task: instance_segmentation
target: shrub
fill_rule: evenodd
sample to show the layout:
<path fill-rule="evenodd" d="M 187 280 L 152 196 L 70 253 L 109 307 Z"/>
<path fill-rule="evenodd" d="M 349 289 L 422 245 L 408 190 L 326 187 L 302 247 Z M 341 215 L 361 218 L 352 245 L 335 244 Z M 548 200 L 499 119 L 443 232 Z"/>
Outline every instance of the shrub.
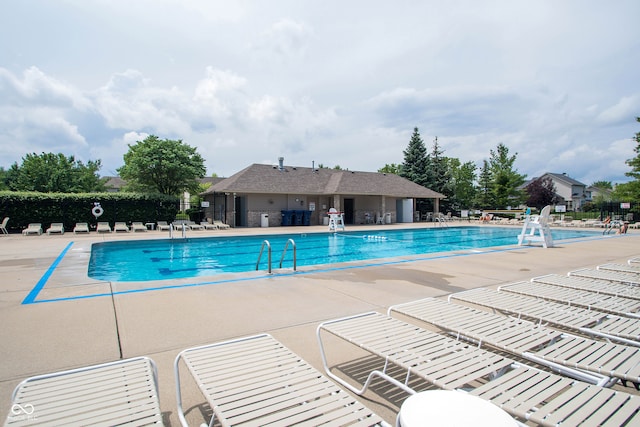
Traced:
<path fill-rule="evenodd" d="M 102 221 L 113 223 L 117 221 L 129 222 L 133 221 L 152 222 L 159 220 L 173 221 L 179 209 L 179 198 L 158 194 L 126 193 L 83 193 L 77 194 L 61 193 L 16 192 L 2 191 L 0 195 L 0 217 L 11 217 L 8 226 L 8 230 L 23 230 L 29 223 L 40 222 L 45 229 L 53 222 L 62 222 L 66 230 L 72 230 L 76 222 L 85 222 L 92 224 Z M 98 219 L 91 212 L 96 203 L 100 203 L 103 213 Z"/>

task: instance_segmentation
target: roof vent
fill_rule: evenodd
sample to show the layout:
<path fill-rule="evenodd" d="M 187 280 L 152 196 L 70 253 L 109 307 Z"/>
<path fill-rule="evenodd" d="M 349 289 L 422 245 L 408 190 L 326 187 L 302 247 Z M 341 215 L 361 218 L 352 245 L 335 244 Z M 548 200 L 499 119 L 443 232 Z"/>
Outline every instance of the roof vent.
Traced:
<path fill-rule="evenodd" d="M 280 157 L 278 158 L 279 164 L 279 170 L 282 171 L 284 170 L 284 157 Z"/>

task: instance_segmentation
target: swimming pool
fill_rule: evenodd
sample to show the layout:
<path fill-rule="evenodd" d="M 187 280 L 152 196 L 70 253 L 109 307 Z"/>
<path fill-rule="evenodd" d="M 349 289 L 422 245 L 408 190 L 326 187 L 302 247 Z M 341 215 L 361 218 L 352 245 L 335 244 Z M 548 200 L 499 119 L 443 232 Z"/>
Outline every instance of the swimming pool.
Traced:
<path fill-rule="evenodd" d="M 89 277 L 99 280 L 126 282 L 176 279 L 209 276 L 224 273 L 233 273 L 255 271 L 259 253 L 264 240 L 268 240 L 272 250 L 272 268 L 278 268 L 287 241 L 291 239 L 295 242 L 298 267 L 408 256 L 441 252 L 467 250 L 516 244 L 520 228 L 505 228 L 489 226 L 471 227 L 462 227 L 347 232 L 337 233 L 302 233 L 277 235 L 172 239 L 93 243 L 88 270 Z M 554 230 L 553 235 L 554 241 L 596 236 L 600 233 L 578 230 Z M 293 265 L 293 249 L 290 243 L 281 267 L 291 269 Z M 259 267 L 260 271 L 269 269 L 266 246 Z"/>

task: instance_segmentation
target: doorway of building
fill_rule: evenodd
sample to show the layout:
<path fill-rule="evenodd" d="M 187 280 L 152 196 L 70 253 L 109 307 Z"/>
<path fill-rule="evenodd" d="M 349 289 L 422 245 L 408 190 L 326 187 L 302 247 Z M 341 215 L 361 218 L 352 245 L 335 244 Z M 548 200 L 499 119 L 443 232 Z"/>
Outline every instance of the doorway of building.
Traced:
<path fill-rule="evenodd" d="M 235 201 L 234 209 L 235 211 L 235 222 L 234 227 L 241 227 L 246 226 L 246 197 L 240 196 L 236 196 L 234 201 Z"/>
<path fill-rule="evenodd" d="M 344 201 L 344 218 L 345 224 L 354 224 L 354 199 L 349 199 L 345 198 Z"/>

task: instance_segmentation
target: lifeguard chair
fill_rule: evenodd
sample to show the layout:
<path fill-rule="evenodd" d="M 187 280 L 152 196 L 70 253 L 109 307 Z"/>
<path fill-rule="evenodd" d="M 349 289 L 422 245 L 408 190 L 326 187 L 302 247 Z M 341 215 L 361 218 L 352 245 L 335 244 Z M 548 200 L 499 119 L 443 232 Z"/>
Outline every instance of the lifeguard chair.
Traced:
<path fill-rule="evenodd" d="M 340 229 L 345 230 L 344 219 L 344 214 L 338 211 L 334 208 L 330 208 L 328 213 L 329 217 L 329 226 L 328 224 L 329 231 L 337 231 L 340 227 Z"/>
<path fill-rule="evenodd" d="M 518 237 L 518 245 L 522 246 L 525 242 L 541 242 L 544 248 L 553 247 L 553 241 L 549 224 L 550 206 L 546 205 L 541 211 L 540 215 L 527 215 L 525 219 L 521 233 Z"/>

